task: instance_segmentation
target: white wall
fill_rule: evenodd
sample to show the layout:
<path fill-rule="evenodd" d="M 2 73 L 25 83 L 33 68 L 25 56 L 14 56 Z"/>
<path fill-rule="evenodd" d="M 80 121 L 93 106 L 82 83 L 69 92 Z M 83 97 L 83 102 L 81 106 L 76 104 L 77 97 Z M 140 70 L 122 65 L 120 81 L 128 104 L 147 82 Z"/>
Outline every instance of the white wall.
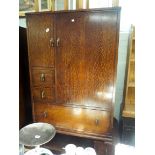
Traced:
<path fill-rule="evenodd" d="M 114 116 L 119 122 L 120 112 L 120 107 L 122 103 L 123 95 L 124 85 L 124 81 L 126 65 L 127 48 L 128 44 L 128 37 L 129 33 L 127 32 L 120 32 L 119 41 L 118 57 L 117 72 L 116 86 L 115 103 L 114 112 Z"/>
<path fill-rule="evenodd" d="M 118 56 L 117 74 L 116 86 L 116 90 L 115 101 L 114 115 L 117 120 L 119 120 L 120 114 L 120 107 L 122 103 L 123 98 L 124 82 L 125 73 L 126 65 L 126 58 L 127 54 L 128 40 L 129 32 L 131 25 L 135 23 L 135 14 L 137 10 L 135 6 L 134 5 L 134 0 L 129 0 L 127 1 L 123 0 L 119 0 L 119 4 L 121 7 L 121 12 L 120 29 L 119 45 Z"/>
<path fill-rule="evenodd" d="M 19 21 L 19 26 L 26 28 L 26 19 L 24 18 L 20 18 Z"/>

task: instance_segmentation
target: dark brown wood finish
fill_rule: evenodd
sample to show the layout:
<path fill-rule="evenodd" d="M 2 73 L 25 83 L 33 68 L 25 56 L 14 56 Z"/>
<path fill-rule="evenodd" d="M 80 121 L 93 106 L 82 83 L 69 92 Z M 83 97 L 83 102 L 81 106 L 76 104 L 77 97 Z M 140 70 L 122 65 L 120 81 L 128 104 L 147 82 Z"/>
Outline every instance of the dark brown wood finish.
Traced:
<path fill-rule="evenodd" d="M 28 49 L 29 47 L 29 57 L 31 65 L 31 67 L 53 67 L 54 65 L 54 48 L 51 48 L 51 44 L 50 40 L 52 39 L 54 31 L 53 33 L 53 28 L 54 30 L 53 21 L 53 16 L 54 15 L 46 13 L 48 14 L 35 14 L 32 16 L 27 16 L 28 35 L 29 44 Z"/>
<path fill-rule="evenodd" d="M 117 29 L 116 25 L 117 19 L 117 14 L 114 12 L 107 12 L 79 13 L 73 12 L 75 13 L 63 13 L 57 14 L 57 21 L 56 25 L 57 31 L 57 38 L 60 38 L 60 44 L 57 48 L 56 56 L 57 80 L 56 86 L 57 90 L 56 94 L 58 103 L 62 103 L 73 104 L 98 107 L 102 108 L 106 107 L 111 106 L 113 94 L 113 88 L 115 72 L 115 55 L 116 37 Z"/>
<path fill-rule="evenodd" d="M 85 99 L 83 95 L 85 90 L 85 80 L 83 74 L 85 69 L 84 68 L 84 61 L 82 52 L 84 51 L 83 42 L 84 44 L 83 38 L 84 40 L 84 20 L 85 14 L 80 12 L 79 13 L 73 12 L 75 13 L 64 13 L 56 14 L 56 38 L 60 38 L 60 44 L 57 48 L 56 57 L 56 70 L 57 68 L 56 77 L 57 81 L 56 82 L 56 86 L 57 90 L 56 95 L 56 102 L 61 103 L 67 103 L 76 104 L 76 102 L 80 104 L 80 100 L 81 100 Z"/>
<path fill-rule="evenodd" d="M 63 106 L 53 105 L 41 104 L 37 103 L 39 104 L 35 104 L 35 115 L 36 113 L 35 119 L 38 123 L 39 121 L 48 122 L 52 124 L 57 128 L 64 129 L 62 130 L 68 129 L 68 131 L 73 132 L 73 131 L 87 134 L 94 134 L 98 135 L 106 133 L 109 129 L 110 124 L 110 120 L 109 118 L 110 112 L 102 111 L 91 109 L 86 109 L 78 107 Z M 46 115 L 43 114 L 46 113 Z"/>
<path fill-rule="evenodd" d="M 33 91 L 32 89 L 33 93 L 33 98 L 34 102 L 38 102 L 38 101 L 43 103 L 44 102 L 54 102 L 55 96 L 55 92 L 53 87 L 48 87 L 50 88 L 46 87 L 33 87 Z"/>
<path fill-rule="evenodd" d="M 98 141 L 94 141 L 94 148 L 96 151 L 97 155 L 114 155 L 114 147 L 112 142 L 106 142 Z"/>
<path fill-rule="evenodd" d="M 54 125 L 59 133 L 97 139 L 103 141 L 111 139 L 112 135 L 111 134 L 113 114 L 113 107 L 112 107 L 114 99 L 115 82 L 117 59 L 119 28 L 119 14 L 120 8 L 107 8 L 105 9 L 84 10 L 74 11 L 44 12 L 40 13 L 33 13 L 27 14 L 28 32 L 29 58 L 31 82 L 31 95 L 33 103 L 33 115 L 34 121 L 48 122 Z M 52 42 L 49 41 L 53 38 Z"/>
<path fill-rule="evenodd" d="M 36 67 L 32 69 L 32 82 L 33 86 L 41 86 L 39 85 L 50 87 L 48 86 L 53 86 L 55 82 L 55 72 L 54 68 L 48 68 Z"/>

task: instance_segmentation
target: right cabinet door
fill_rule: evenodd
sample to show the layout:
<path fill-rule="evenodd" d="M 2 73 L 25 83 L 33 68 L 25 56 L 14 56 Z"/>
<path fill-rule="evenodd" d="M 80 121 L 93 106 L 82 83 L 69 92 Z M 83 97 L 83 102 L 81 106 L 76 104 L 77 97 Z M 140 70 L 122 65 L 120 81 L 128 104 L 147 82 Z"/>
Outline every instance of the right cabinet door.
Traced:
<path fill-rule="evenodd" d="M 85 106 L 89 107 L 110 108 L 112 103 L 114 82 L 116 60 L 117 42 L 117 13 L 113 11 L 95 11 L 93 12 L 84 12 L 60 13 L 56 15 L 56 36 L 57 40 L 56 61 L 56 99 L 57 103 L 73 104 Z"/>

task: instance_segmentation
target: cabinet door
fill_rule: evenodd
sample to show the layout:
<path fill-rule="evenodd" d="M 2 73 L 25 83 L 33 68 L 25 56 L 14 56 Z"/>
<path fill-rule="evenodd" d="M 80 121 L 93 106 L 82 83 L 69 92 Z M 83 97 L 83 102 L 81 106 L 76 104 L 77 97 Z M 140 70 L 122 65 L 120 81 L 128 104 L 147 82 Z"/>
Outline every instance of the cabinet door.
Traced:
<path fill-rule="evenodd" d="M 29 47 L 28 45 L 29 51 L 29 57 L 31 66 L 34 67 L 38 66 L 43 67 L 50 67 L 54 65 L 54 47 L 51 46 L 52 43 L 51 42 L 53 38 L 53 29 L 54 31 L 53 24 L 53 15 L 49 14 L 35 14 L 31 15 L 27 15 L 28 34 L 28 39 Z"/>
<path fill-rule="evenodd" d="M 60 103 L 71 103 L 75 101 L 78 101 L 84 97 L 80 95 L 84 89 L 84 76 L 82 75 L 85 69 L 85 65 L 83 57 L 84 43 L 84 13 L 78 12 L 79 13 L 73 12 L 71 13 L 62 13 L 56 14 L 56 35 L 57 41 L 56 62 L 56 101 Z"/>
<path fill-rule="evenodd" d="M 57 102 L 60 102 L 70 104 L 74 104 L 88 106 L 101 107 L 110 108 L 112 100 L 113 95 L 113 91 L 114 81 L 117 50 L 117 13 L 108 11 L 106 12 L 86 12 L 57 14 L 56 27 L 56 34 L 58 46 L 57 45 L 56 60 L 56 70 L 57 68 L 56 77 L 57 77 L 56 84 L 56 92 Z"/>

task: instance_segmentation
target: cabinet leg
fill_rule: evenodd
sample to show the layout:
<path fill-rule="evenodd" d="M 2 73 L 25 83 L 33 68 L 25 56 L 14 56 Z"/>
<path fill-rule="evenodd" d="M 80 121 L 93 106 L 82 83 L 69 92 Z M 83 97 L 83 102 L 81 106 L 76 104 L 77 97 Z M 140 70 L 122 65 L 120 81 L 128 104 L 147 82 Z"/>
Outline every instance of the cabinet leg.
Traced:
<path fill-rule="evenodd" d="M 104 143 L 105 142 L 99 141 L 94 141 L 94 148 L 96 152 L 97 155 L 108 155 L 106 153 L 106 149 Z"/>
<path fill-rule="evenodd" d="M 112 143 L 101 141 L 94 141 L 94 148 L 96 152 L 97 155 L 114 155 L 114 145 Z"/>

